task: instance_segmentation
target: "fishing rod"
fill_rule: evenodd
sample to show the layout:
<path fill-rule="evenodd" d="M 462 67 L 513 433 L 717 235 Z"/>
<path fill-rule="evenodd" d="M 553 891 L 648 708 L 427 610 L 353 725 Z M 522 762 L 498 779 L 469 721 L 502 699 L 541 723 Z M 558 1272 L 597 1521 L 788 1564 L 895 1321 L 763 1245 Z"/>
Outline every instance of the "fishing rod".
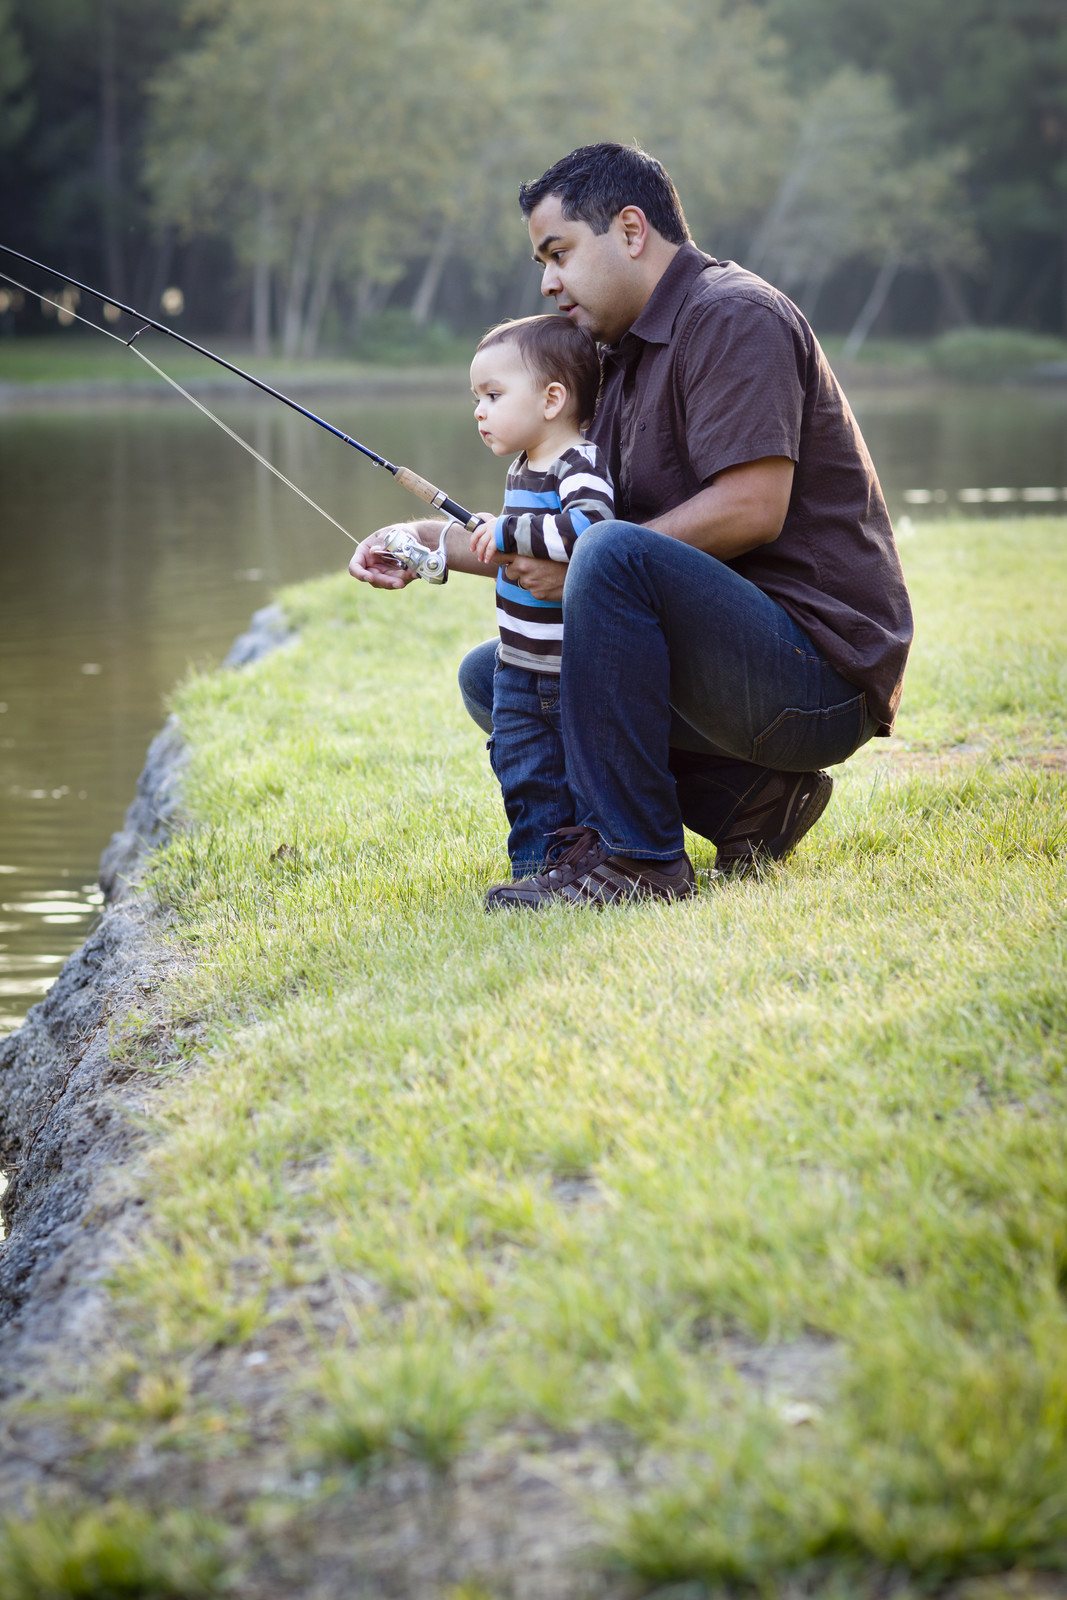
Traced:
<path fill-rule="evenodd" d="M 129 348 L 216 422 L 232 437 L 312 505 L 312 501 L 230 429 L 144 356 L 134 343 L 148 328 L 160 331 L 230 371 L 326 430 L 390 473 L 398 483 L 429 505 L 446 513 L 449 518 L 459 522 L 470 532 L 479 526 L 477 518 L 452 498 L 409 468 L 395 464 L 334 426 L 326 420 L 255 376 L 170 327 L 78 280 L 6 245 L 0 244 L 0 251 L 62 279 L 67 283 L 141 322 L 142 326 L 127 340 L 63 307 L 72 316 Z M 411 565 L 411 553 L 403 540 L 393 540 L 399 547 L 392 552 L 403 565 Z M 20 284 L 15 285 L 24 292 L 51 304 L 55 303 Z M 443 566 L 443 541 L 438 553 Z M 15 283 L 7 274 L 0 272 L 0 277 Z M 429 572 L 425 575 L 434 581 Z"/>

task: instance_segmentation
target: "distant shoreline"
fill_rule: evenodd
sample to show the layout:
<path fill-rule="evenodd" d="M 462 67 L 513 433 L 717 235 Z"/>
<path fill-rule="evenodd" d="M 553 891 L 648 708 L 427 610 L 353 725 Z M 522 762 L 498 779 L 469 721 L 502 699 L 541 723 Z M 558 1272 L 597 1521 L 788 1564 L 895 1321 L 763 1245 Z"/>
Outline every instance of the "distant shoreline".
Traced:
<path fill-rule="evenodd" d="M 279 370 L 271 362 L 257 367 L 252 357 L 246 357 L 251 371 L 290 395 L 331 394 L 359 399 L 398 398 L 417 395 L 433 398 L 467 398 L 467 368 L 453 365 L 397 367 L 338 364 L 336 371 Z M 182 398 L 163 381 L 101 374 L 90 377 L 71 376 L 56 380 L 16 379 L 0 376 L 0 413 L 98 401 L 163 403 Z M 834 361 L 832 354 L 829 362 L 846 391 L 879 389 L 938 391 L 1016 387 L 1039 389 L 1067 385 L 1067 363 L 1053 363 L 1026 374 L 1007 376 L 992 372 L 985 378 L 968 382 L 918 365 Z M 190 375 L 182 361 L 171 373 L 190 393 L 204 399 L 262 398 L 253 387 L 238 377 Z"/>
<path fill-rule="evenodd" d="M 465 396 L 468 382 L 466 370 L 457 366 L 359 369 L 341 366 L 337 372 L 277 372 L 268 365 L 255 373 L 289 394 L 332 393 L 362 398 L 399 397 L 416 393 L 434 397 Z M 73 377 L 55 381 L 13 380 L 0 377 L 0 409 L 10 411 L 60 403 L 104 400 L 165 402 L 182 398 L 162 380 L 132 379 L 103 375 L 89 378 Z M 270 399 L 259 395 L 253 386 L 238 377 L 196 377 L 179 368 L 172 374 L 188 392 L 206 400 L 242 397 Z"/>

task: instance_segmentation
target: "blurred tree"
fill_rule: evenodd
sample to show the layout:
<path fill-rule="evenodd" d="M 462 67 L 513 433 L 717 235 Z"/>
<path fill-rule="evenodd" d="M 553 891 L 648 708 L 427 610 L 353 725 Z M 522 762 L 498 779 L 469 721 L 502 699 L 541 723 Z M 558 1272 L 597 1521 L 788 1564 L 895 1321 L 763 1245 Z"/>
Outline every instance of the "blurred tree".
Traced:
<path fill-rule="evenodd" d="M 530 142 L 534 165 L 549 163 L 575 144 L 602 139 L 640 142 L 664 162 L 678 186 L 695 237 L 708 248 L 723 249 L 722 239 L 745 239 L 774 193 L 796 110 L 782 70 L 782 50 L 758 12 L 716 0 L 662 0 L 653 8 L 639 0 L 588 0 L 580 9 L 556 3 L 529 44 L 529 104 L 538 124 Z"/>
<path fill-rule="evenodd" d="M 469 119 L 465 141 L 453 147 L 457 158 L 452 188 L 443 196 L 442 221 L 412 306 L 415 316 L 425 316 L 445 258 L 467 227 L 465 264 L 474 290 L 486 293 L 494 282 L 515 288 L 507 312 L 531 310 L 528 242 L 517 214 L 517 180 L 535 175 L 574 146 L 604 139 L 639 142 L 662 158 L 678 184 L 696 237 L 719 251 L 745 239 L 774 192 L 794 111 L 781 67 L 781 49 L 756 11 L 735 9 L 724 0 L 662 0 L 654 8 L 639 0 L 586 0 L 580 8 L 549 0 L 533 5 L 485 7 L 467 14 L 481 41 L 496 39 L 481 61 L 476 116 Z"/>
<path fill-rule="evenodd" d="M 258 350 L 265 349 L 274 322 L 286 356 L 313 353 L 332 283 L 341 274 L 352 284 L 357 311 L 381 305 L 381 291 L 399 278 L 409 260 L 426 253 L 427 225 L 455 227 L 457 183 L 469 185 L 475 121 L 468 112 L 490 44 L 464 30 L 461 0 L 306 0 L 297 14 L 288 0 L 220 0 L 193 13 L 211 24 L 193 48 L 175 57 L 158 77 L 147 170 L 158 217 L 190 232 L 214 229 L 227 237 L 253 277 L 253 331 Z"/>
<path fill-rule="evenodd" d="M 639 0 L 591 0 L 576 10 L 557 0 L 498 0 L 308 0 L 297 15 L 287 0 L 202 0 L 190 14 L 204 28 L 193 47 L 172 59 L 158 76 L 147 172 L 159 218 L 190 232 L 212 227 L 229 239 L 252 276 L 255 342 L 265 349 L 272 321 L 286 354 L 311 351 L 333 281 L 346 282 L 357 311 L 379 308 L 390 285 L 409 275 L 413 321 L 428 322 L 449 261 L 459 252 L 469 296 L 488 295 L 496 283 L 525 279 L 528 249 L 517 213 L 516 184 L 576 144 L 601 138 L 638 139 L 660 152 L 680 180 L 698 233 L 749 228 L 773 193 L 791 122 L 778 48 L 755 12 L 730 12 L 724 0 L 666 0 L 653 11 Z"/>
<path fill-rule="evenodd" d="M 960 179 L 965 159 L 960 151 L 946 151 L 909 161 L 906 153 L 910 119 L 899 110 L 886 79 L 845 68 L 811 94 L 798 123 L 792 156 L 746 258 L 749 266 L 765 274 L 798 299 L 811 319 L 824 284 L 845 262 L 872 262 L 878 269 L 874 284 L 849 335 L 846 350 L 855 355 L 884 305 L 898 271 L 905 266 L 937 268 L 975 266 L 980 252 Z"/>
<path fill-rule="evenodd" d="M 30 123 L 33 112 L 33 102 L 26 88 L 30 67 L 14 17 L 12 0 L 0 0 L 0 151 L 7 150 L 21 139 Z"/>
<path fill-rule="evenodd" d="M 768 18 L 787 40 L 795 81 L 816 85 L 843 62 L 887 75 L 910 118 L 908 143 L 915 157 L 949 146 L 967 149 L 969 194 L 985 249 L 984 296 L 974 303 L 984 321 L 1060 319 L 1067 330 L 1067 9 L 1061 0 L 954 0 L 940 6 L 917 0 L 762 0 Z M 950 320 L 967 314 L 952 273 L 941 273 Z"/>
<path fill-rule="evenodd" d="M 4 0 L 0 14 L 0 93 L 15 94 L 17 143 L 0 170 L 0 203 L 8 242 L 55 259 L 56 265 L 101 282 L 113 293 L 150 292 L 159 275 L 160 241 L 152 236 L 140 174 L 147 77 L 177 44 L 181 0 Z"/>

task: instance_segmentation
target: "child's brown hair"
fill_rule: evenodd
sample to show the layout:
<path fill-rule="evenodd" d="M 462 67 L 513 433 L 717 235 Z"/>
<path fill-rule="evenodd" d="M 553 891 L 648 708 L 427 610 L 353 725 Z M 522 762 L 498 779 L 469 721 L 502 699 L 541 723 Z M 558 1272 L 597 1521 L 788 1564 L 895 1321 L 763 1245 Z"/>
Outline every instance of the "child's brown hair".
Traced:
<path fill-rule="evenodd" d="M 559 382 L 565 387 L 576 410 L 578 426 L 583 427 L 592 422 L 599 394 L 601 378 L 599 357 L 595 343 L 588 333 L 560 314 L 545 314 L 502 322 L 488 331 L 477 346 L 478 350 L 509 343 L 515 344 L 526 369 L 544 383 Z"/>

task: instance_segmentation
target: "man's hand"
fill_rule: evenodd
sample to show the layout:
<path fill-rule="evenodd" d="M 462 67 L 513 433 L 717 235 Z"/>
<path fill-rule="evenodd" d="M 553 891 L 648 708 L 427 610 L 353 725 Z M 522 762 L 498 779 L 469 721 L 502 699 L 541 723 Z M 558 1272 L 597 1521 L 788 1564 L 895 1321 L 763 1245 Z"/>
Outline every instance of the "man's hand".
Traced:
<path fill-rule="evenodd" d="M 525 556 L 513 556 L 504 570 L 506 578 L 538 599 L 558 603 L 562 601 L 565 580 L 568 568 L 565 563 Z"/>
<path fill-rule="evenodd" d="M 393 557 L 384 551 L 382 541 L 387 530 L 396 523 L 377 530 L 359 543 L 349 563 L 349 574 L 357 579 L 383 589 L 401 589 L 418 578 L 415 573 L 397 563 Z M 426 548 L 435 548 L 440 535 L 441 523 L 430 518 L 404 524 Z"/>

